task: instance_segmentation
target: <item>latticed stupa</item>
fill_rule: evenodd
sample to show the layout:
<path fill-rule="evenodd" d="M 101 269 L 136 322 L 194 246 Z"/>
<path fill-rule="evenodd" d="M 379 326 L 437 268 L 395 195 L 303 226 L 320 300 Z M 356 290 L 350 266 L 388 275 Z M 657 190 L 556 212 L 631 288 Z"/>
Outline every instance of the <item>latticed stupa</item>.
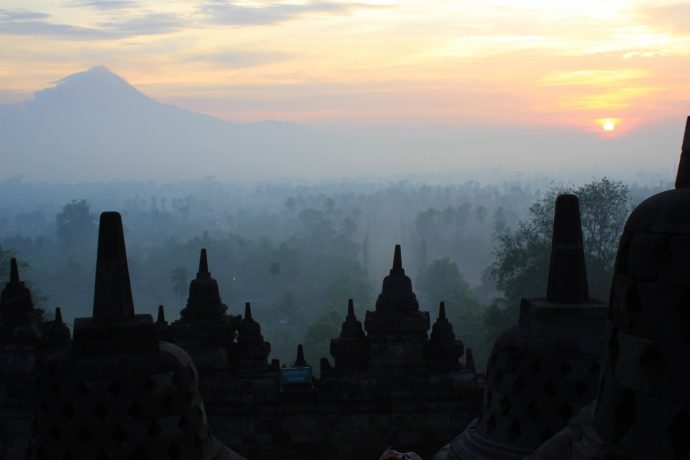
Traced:
<path fill-rule="evenodd" d="M 198 374 L 189 356 L 179 347 L 156 339 L 152 316 L 135 314 L 132 297 L 121 220 L 119 213 L 108 212 L 101 215 L 99 233 L 93 317 L 75 319 L 73 344 L 69 349 L 51 356 L 42 367 L 36 399 L 34 438 L 32 452 L 32 459 L 89 459 L 168 459 L 175 460 L 226 459 L 241 458 L 217 441 L 210 432 L 198 386 Z"/>
<path fill-rule="evenodd" d="M 573 195 L 560 195 L 556 202 L 547 294 L 545 298 L 523 299 L 520 308 L 519 324 L 505 332 L 497 339 L 489 359 L 483 407 L 479 416 L 454 440 L 437 455 L 438 460 L 461 460 L 520 459 L 529 454 L 566 425 L 571 416 L 594 398 L 599 378 L 605 337 L 606 307 L 602 302 L 589 298 L 578 199 Z"/>
<path fill-rule="evenodd" d="M 609 312 L 609 327 L 606 359 L 601 384 L 593 410 L 582 414 L 567 428 L 545 444 L 532 458 L 536 460 L 554 459 L 603 460 L 684 459 L 690 457 L 690 116 L 687 121 L 675 188 L 655 195 L 642 202 L 628 218 L 621 238 L 615 265 Z"/>

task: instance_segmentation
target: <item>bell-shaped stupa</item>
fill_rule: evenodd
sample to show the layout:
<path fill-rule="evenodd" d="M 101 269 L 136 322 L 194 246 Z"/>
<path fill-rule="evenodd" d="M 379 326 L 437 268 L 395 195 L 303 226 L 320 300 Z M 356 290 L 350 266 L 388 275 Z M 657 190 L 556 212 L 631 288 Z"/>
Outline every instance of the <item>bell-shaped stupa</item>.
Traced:
<path fill-rule="evenodd" d="M 518 460 L 529 454 L 566 425 L 572 415 L 594 399 L 599 379 L 604 346 L 607 309 L 605 303 L 589 298 L 578 199 L 573 195 L 560 195 L 556 201 L 547 295 L 543 298 L 523 299 L 520 308 L 519 324 L 505 332 L 497 339 L 489 359 L 483 406 L 480 415 L 462 433 L 437 455 L 436 459 L 469 460 L 511 459 Z"/>
<path fill-rule="evenodd" d="M 362 323 L 356 318 L 353 300 L 349 298 L 348 303 L 348 310 L 346 318 L 342 325 L 339 337 L 331 340 L 330 348 L 330 352 L 334 359 L 335 363 L 335 372 L 339 374 L 350 372 L 362 372 L 367 370 L 369 359 L 369 343 L 362 327 Z"/>
<path fill-rule="evenodd" d="M 92 317 L 75 319 L 73 346 L 48 358 L 42 368 L 36 397 L 34 438 L 32 452 L 32 459 L 172 459 L 235 459 L 242 458 L 217 441 L 211 433 L 198 386 L 198 375 L 191 359 L 181 348 L 156 339 L 152 317 L 146 314 L 135 314 L 130 285 L 121 219 L 119 213 L 107 212 L 101 214 L 93 312 Z"/>

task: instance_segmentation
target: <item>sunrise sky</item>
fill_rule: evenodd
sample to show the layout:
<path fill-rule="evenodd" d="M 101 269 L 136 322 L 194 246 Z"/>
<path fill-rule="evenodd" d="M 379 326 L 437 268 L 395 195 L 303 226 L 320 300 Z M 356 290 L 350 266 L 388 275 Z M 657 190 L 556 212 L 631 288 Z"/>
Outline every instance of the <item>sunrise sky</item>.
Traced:
<path fill-rule="evenodd" d="M 4 0 L 0 8 L 0 103 L 18 102 L 65 76 L 103 63 L 151 97 L 228 120 L 289 120 L 304 122 L 430 123 L 434 124 L 485 123 L 572 126 L 604 132 L 624 132 L 641 125 L 686 117 L 690 98 L 690 4 L 658 0 L 519 0 L 324 1 L 278 1 L 62 0 L 56 1 Z"/>

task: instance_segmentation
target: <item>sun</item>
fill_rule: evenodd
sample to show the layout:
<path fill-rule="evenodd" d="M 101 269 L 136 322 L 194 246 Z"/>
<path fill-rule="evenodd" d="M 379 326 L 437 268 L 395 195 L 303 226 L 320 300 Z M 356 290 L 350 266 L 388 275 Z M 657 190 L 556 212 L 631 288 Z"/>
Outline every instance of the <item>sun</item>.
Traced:
<path fill-rule="evenodd" d="M 594 121 L 600 126 L 603 131 L 610 133 L 616 130 L 617 127 L 621 120 L 617 118 L 601 118 Z"/>

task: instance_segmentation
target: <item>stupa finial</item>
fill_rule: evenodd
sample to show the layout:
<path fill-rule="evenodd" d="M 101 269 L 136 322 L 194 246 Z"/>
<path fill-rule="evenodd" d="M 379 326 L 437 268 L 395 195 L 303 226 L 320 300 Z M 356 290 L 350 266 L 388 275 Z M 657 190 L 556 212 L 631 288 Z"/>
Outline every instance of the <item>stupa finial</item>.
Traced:
<path fill-rule="evenodd" d="M 589 295 L 586 271 L 580 215 L 579 202 L 578 198 L 572 194 L 561 194 L 556 200 L 547 294 L 547 299 L 552 302 L 573 304 L 585 302 L 589 299 Z"/>
<path fill-rule="evenodd" d="M 393 264 L 391 271 L 390 270 L 391 274 L 396 273 L 400 274 L 404 274 L 404 270 L 402 265 L 401 248 L 400 244 L 395 244 L 395 248 Z"/>
<path fill-rule="evenodd" d="M 690 188 L 690 115 L 686 121 L 686 125 L 683 139 L 680 159 L 675 184 L 675 188 Z"/>
<path fill-rule="evenodd" d="M 12 257 L 11 260 L 10 281 L 12 283 L 17 283 L 21 280 L 19 279 L 18 264 L 16 258 Z"/>
<path fill-rule="evenodd" d="M 99 236 L 93 311 L 93 317 L 96 322 L 117 322 L 133 319 L 134 311 L 122 223 L 120 214 L 116 212 L 103 212 L 100 217 Z"/>

